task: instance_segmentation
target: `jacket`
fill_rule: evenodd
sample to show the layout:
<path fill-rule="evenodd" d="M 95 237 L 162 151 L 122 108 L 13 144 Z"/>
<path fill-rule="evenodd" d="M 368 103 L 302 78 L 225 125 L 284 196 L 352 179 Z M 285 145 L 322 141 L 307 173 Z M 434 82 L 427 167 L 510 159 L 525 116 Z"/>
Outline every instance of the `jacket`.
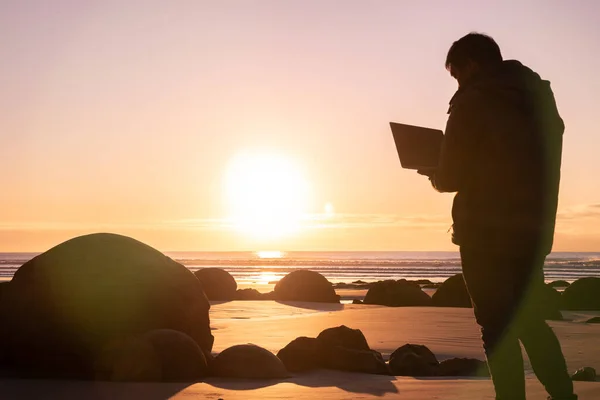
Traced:
<path fill-rule="evenodd" d="M 438 168 L 432 178 L 433 185 L 439 192 L 457 192 L 453 204 L 453 242 L 462 247 L 502 252 L 538 251 L 548 255 L 552 248 L 558 199 L 564 123 L 559 114 L 549 82 L 518 61 L 509 60 L 497 67 L 485 70 L 461 86 L 451 100 Z"/>

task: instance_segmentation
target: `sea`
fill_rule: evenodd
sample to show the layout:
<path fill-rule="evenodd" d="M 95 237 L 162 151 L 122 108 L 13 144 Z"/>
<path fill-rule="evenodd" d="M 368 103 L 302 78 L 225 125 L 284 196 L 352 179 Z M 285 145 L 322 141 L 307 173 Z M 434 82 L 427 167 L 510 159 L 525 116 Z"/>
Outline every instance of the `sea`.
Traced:
<path fill-rule="evenodd" d="M 441 282 L 453 275 L 460 272 L 461 264 L 458 252 L 417 252 L 397 251 L 375 252 L 354 251 L 318 252 L 285 252 L 275 251 L 253 252 L 191 252 L 166 252 L 168 256 L 184 265 L 192 271 L 208 267 L 220 267 L 230 272 L 239 284 L 246 286 L 257 284 L 273 284 L 291 271 L 299 269 L 309 269 L 320 273 L 333 283 L 351 283 L 356 281 L 371 282 L 387 279 L 427 279 L 433 282 Z M 545 265 L 545 281 L 564 280 L 571 282 L 582 277 L 600 277 L 600 252 L 555 252 L 547 257 Z M 17 269 L 24 263 L 34 257 L 38 253 L 0 253 L 0 280 L 10 280 Z"/>

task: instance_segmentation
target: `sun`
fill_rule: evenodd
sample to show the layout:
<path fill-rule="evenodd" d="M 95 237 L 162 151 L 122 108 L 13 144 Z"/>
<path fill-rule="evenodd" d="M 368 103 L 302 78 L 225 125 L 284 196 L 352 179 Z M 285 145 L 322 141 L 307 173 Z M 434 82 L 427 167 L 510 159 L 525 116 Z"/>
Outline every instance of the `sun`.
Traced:
<path fill-rule="evenodd" d="M 291 157 L 280 154 L 264 152 L 251 152 L 247 151 L 238 154 L 232 158 L 228 167 L 225 178 L 225 186 L 226 198 L 232 224 L 237 230 L 245 233 L 256 239 L 276 239 L 299 231 L 303 216 L 307 213 L 309 186 L 301 168 Z"/>

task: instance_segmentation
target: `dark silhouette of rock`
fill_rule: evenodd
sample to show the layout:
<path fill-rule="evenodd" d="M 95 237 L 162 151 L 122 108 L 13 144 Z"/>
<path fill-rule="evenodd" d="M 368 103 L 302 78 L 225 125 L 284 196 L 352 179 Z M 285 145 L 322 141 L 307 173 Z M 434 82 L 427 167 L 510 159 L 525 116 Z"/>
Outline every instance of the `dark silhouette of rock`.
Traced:
<path fill-rule="evenodd" d="M 272 291 L 270 292 L 261 294 L 262 300 L 276 300 L 276 296 L 274 291 Z"/>
<path fill-rule="evenodd" d="M 317 369 L 322 366 L 320 343 L 318 339 L 305 337 L 298 337 L 291 342 L 277 353 L 277 357 L 282 361 L 288 371 L 295 372 L 307 371 L 308 370 Z"/>
<path fill-rule="evenodd" d="M 351 283 L 356 284 L 365 284 L 367 283 L 361 280 L 358 280 Z"/>
<path fill-rule="evenodd" d="M 326 348 L 341 347 L 358 350 L 371 350 L 364 335 L 359 329 L 353 329 L 343 325 L 340 326 L 326 329 L 319 334 L 317 338 L 322 345 Z"/>
<path fill-rule="evenodd" d="M 236 291 L 235 298 L 237 300 L 263 300 L 264 297 L 262 293 L 261 293 L 257 290 L 252 288 L 248 288 L 246 289 L 239 289 Z"/>
<path fill-rule="evenodd" d="M 600 278 L 594 277 L 585 277 L 577 280 L 567 287 L 562 294 L 562 301 L 564 309 L 569 310 L 600 310 Z"/>
<path fill-rule="evenodd" d="M 597 377 L 597 374 L 595 369 L 591 367 L 584 367 L 579 369 L 570 377 L 574 381 L 595 381 Z"/>
<path fill-rule="evenodd" d="M 363 304 L 363 301 L 359 299 L 353 299 L 352 304 Z"/>
<path fill-rule="evenodd" d="M 390 355 L 389 364 L 390 369 L 393 375 L 398 376 L 435 376 L 437 373 L 438 361 L 435 355 L 425 345 L 407 344 L 397 349 Z"/>
<path fill-rule="evenodd" d="M 402 306 L 430 306 L 432 302 L 432 298 L 419 288 L 405 283 L 391 280 L 379 282 L 373 285 L 368 291 L 364 300 L 364 304 L 375 304 L 395 307 Z"/>
<path fill-rule="evenodd" d="M 376 374 L 390 374 L 389 369 L 380 353 L 370 349 L 364 336 L 360 330 L 344 326 L 327 329 L 320 333 L 318 338 L 299 337 L 278 352 L 278 356 L 290 371 L 303 371 L 320 368 Z"/>
<path fill-rule="evenodd" d="M 274 289 L 275 296 L 276 300 L 285 301 L 301 301 L 314 302 L 339 303 L 339 297 L 336 293 L 331 283 L 323 276 L 317 272 L 306 270 L 296 270 L 283 277 L 277 284 Z"/>
<path fill-rule="evenodd" d="M 469 308 L 473 306 L 463 278 L 462 274 L 459 273 L 449 278 L 440 286 L 432 296 L 433 305 L 439 307 L 456 307 Z"/>
<path fill-rule="evenodd" d="M 186 334 L 178 331 L 167 329 L 160 329 L 148 332 L 140 337 L 128 340 L 115 342 L 106 347 L 97 362 L 97 379 L 104 380 L 119 381 L 194 382 L 208 374 L 208 365 L 204 354 L 196 342 Z"/>
<path fill-rule="evenodd" d="M 570 284 L 570 283 L 566 281 L 562 280 L 558 280 L 548 283 L 548 287 L 549 286 L 553 288 L 565 288 L 571 285 Z"/>
<path fill-rule="evenodd" d="M 109 343 L 157 329 L 174 329 L 189 335 L 207 355 L 211 353 L 213 337 L 210 331 L 208 310 L 210 306 L 198 280 L 187 268 L 145 244 L 127 237 L 111 234 L 93 234 L 71 239 L 28 261 L 17 270 L 0 304 L 0 320 L 4 321 L 0 335 L 0 350 L 6 357 L 5 363 L 21 376 L 51 378 L 51 377 L 93 379 L 96 374 L 95 368 L 96 358 Z"/>
<path fill-rule="evenodd" d="M 338 346 L 330 347 L 322 346 L 322 364 L 324 368 L 343 371 L 358 372 L 371 374 L 390 375 L 389 367 L 388 367 L 380 353 L 374 350 L 360 350 Z"/>
<path fill-rule="evenodd" d="M 290 377 L 282 361 L 272 353 L 261 347 L 250 344 L 233 346 L 221 352 L 214 360 L 212 364 L 212 371 L 215 376 L 222 377 L 257 379 L 277 379 Z"/>
<path fill-rule="evenodd" d="M 600 323 L 600 317 L 593 317 L 589 319 L 585 322 L 591 324 L 596 324 Z"/>
<path fill-rule="evenodd" d="M 485 377 L 489 376 L 489 372 L 486 362 L 481 360 L 466 358 L 454 358 L 445 360 L 439 363 L 438 372 L 438 376 L 472 376 Z"/>
<path fill-rule="evenodd" d="M 195 274 L 198 279 L 201 283 L 205 293 L 209 300 L 218 301 L 226 301 L 233 300 L 236 295 L 237 284 L 234 278 L 226 271 L 220 268 L 212 268 L 203 268 L 196 271 Z"/>

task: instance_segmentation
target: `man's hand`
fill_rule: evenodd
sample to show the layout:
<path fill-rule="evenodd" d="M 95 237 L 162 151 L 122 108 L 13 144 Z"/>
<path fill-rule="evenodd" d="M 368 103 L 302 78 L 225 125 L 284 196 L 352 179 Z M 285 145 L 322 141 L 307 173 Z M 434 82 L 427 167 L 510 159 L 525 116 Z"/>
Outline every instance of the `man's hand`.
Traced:
<path fill-rule="evenodd" d="M 417 173 L 428 177 L 431 179 L 435 174 L 436 170 L 435 168 L 426 168 L 428 169 L 423 169 L 417 170 Z"/>

